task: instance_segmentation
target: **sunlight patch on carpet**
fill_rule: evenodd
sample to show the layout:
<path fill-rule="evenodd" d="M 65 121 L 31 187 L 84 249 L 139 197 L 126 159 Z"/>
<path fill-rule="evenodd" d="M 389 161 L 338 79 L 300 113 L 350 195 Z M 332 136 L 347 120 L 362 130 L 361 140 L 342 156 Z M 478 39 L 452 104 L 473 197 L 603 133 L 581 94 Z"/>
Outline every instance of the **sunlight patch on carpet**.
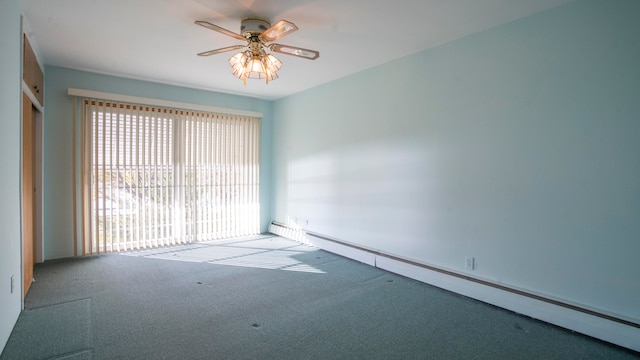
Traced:
<path fill-rule="evenodd" d="M 319 249 L 279 237 L 268 237 L 259 239 L 251 238 L 245 238 L 205 242 L 176 246 L 125 252 L 120 254 L 127 256 L 134 256 L 155 259 L 202 263 L 279 270 L 313 273 L 325 273 L 324 271 L 304 262 L 304 255 L 312 251 L 316 251 Z"/>

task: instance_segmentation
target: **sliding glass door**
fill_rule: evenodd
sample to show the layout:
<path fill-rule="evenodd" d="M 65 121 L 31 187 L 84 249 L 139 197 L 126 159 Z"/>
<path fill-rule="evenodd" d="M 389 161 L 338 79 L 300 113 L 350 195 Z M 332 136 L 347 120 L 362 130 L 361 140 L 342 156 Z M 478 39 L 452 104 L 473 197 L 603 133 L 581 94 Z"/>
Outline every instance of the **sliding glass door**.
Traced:
<path fill-rule="evenodd" d="M 126 104 L 95 100 L 84 100 L 85 147 L 85 228 L 85 254 L 135 249 L 254 234 L 259 233 L 259 118 L 209 113 Z"/>

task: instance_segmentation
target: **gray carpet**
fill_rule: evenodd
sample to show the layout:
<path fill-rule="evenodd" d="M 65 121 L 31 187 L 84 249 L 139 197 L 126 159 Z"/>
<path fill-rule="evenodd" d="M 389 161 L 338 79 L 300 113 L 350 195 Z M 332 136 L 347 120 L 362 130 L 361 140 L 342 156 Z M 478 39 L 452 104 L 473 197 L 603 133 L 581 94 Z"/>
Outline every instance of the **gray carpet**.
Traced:
<path fill-rule="evenodd" d="M 60 357 L 56 357 L 56 358 L 51 360 L 91 360 L 92 358 L 92 352 L 93 351 L 89 350 L 88 351 L 84 351 L 77 353 Z"/>
<path fill-rule="evenodd" d="M 339 256 L 278 237 L 265 236 L 195 244 L 183 246 L 49 262 L 36 266 L 36 279 L 25 301 L 25 308 L 0 359 L 356 359 L 638 359 L 638 354 L 618 347 L 356 262 Z"/>
<path fill-rule="evenodd" d="M 52 358 L 69 359 L 86 359 L 86 357 L 75 357 L 76 353 L 86 352 L 86 350 L 92 348 L 90 299 L 80 299 L 80 300 L 45 306 L 26 310 L 22 312 L 10 338 L 9 343 L 2 355 L 2 359 L 48 359 Z"/>

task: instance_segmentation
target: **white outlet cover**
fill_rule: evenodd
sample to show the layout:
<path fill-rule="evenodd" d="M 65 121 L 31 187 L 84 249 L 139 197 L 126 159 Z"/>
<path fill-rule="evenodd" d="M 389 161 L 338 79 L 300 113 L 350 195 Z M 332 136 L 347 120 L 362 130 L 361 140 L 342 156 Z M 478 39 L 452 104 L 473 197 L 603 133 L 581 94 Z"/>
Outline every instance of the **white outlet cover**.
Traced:
<path fill-rule="evenodd" d="M 474 257 L 465 257 L 465 268 L 470 270 L 474 270 L 475 266 L 475 261 Z"/>

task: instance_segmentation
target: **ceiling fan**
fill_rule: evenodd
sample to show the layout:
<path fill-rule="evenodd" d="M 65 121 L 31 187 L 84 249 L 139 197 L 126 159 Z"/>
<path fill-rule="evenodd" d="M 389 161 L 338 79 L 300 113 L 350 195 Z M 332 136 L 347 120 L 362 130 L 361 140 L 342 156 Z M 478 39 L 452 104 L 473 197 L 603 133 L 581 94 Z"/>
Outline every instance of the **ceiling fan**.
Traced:
<path fill-rule="evenodd" d="M 277 44 L 273 42 L 299 29 L 295 24 L 286 20 L 281 20 L 272 25 L 267 21 L 257 18 L 247 18 L 241 21 L 241 35 L 206 21 L 199 20 L 194 23 L 247 43 L 243 45 L 235 45 L 199 53 L 198 56 L 208 56 L 236 50 L 243 50 L 230 58 L 229 62 L 233 70 L 232 74 L 243 80 L 246 86 L 246 78 L 266 79 L 266 83 L 278 78 L 277 72 L 283 64 L 272 54 L 267 53 L 266 49 L 275 52 L 311 60 L 315 60 L 320 56 L 318 51 L 286 45 Z"/>

